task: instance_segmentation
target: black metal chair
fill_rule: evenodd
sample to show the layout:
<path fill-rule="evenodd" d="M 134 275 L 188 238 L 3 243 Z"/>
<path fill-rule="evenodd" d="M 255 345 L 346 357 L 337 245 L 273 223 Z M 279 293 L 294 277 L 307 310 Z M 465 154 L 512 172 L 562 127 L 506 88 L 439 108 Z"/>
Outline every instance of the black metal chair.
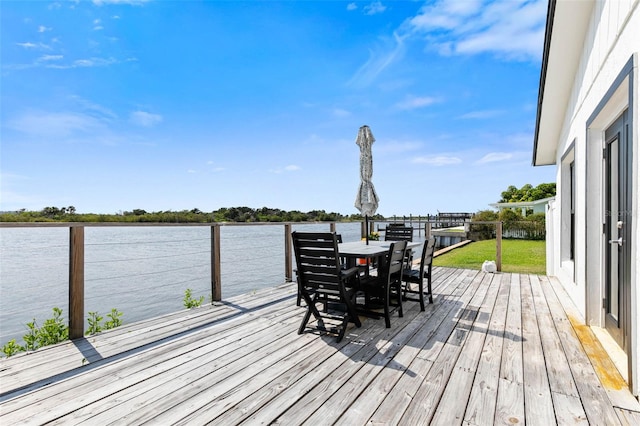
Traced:
<path fill-rule="evenodd" d="M 385 241 L 406 241 L 413 242 L 413 227 L 410 227 L 402 225 L 397 225 L 391 224 L 385 227 Z"/>
<path fill-rule="evenodd" d="M 378 275 L 365 278 L 361 278 L 361 287 L 365 294 L 365 306 L 370 308 L 376 305 L 382 305 L 384 312 L 385 324 L 386 328 L 390 328 L 390 309 L 392 306 L 397 308 L 400 317 L 403 317 L 402 300 L 402 272 L 404 269 L 404 264 L 407 241 L 398 241 L 391 244 L 387 254 L 384 260 L 380 262 L 378 269 Z"/>
<path fill-rule="evenodd" d="M 432 285 L 432 264 L 435 247 L 436 239 L 433 236 L 424 242 L 419 269 L 412 269 L 411 263 L 403 270 L 402 279 L 404 283 L 403 288 L 403 300 L 419 301 L 422 312 L 425 310 L 424 295 L 424 280 L 427 279 L 427 292 L 429 299 L 429 303 L 433 304 Z M 419 298 L 409 298 L 406 294 L 416 294 Z M 418 290 L 412 289 L 411 284 L 418 284 Z"/>
<path fill-rule="evenodd" d="M 404 241 L 413 242 L 413 227 L 409 227 L 402 224 L 389 224 L 385 229 L 385 241 Z M 413 261 L 413 254 L 412 250 L 407 250 L 406 253 L 405 263 L 410 265 Z"/>
<path fill-rule="evenodd" d="M 292 232 L 293 245 L 297 264 L 297 276 L 299 293 L 306 303 L 307 311 L 298 330 L 299 335 L 303 333 L 312 315 L 317 321 L 317 329 L 326 332 L 337 332 L 339 342 L 343 339 L 349 321 L 360 327 L 361 323 L 356 311 L 356 295 L 358 279 L 358 268 L 342 269 L 340 260 L 337 235 L 333 233 L 322 233 L 300 232 Z M 331 328 L 327 325 L 329 321 L 333 322 L 338 321 L 337 325 Z M 323 304 L 322 311 L 318 310 L 317 303 Z"/>
<path fill-rule="evenodd" d="M 346 257 L 342 256 L 340 257 L 341 267 L 343 269 L 348 269 L 348 261 Z M 297 303 L 296 301 L 297 306 L 301 306 L 301 304 L 302 296 L 300 292 L 298 292 L 297 297 Z M 336 236 L 338 244 L 342 243 L 343 242 L 342 235 L 340 234 L 336 234 Z M 359 271 L 362 271 L 362 267 L 358 265 Z M 297 274 L 297 270 L 292 271 Z"/>

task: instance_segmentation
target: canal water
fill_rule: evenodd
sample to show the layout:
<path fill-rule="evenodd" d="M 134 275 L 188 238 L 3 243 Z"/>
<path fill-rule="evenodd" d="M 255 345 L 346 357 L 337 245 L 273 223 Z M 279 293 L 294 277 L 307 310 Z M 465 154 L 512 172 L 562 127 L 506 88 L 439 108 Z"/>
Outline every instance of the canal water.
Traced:
<path fill-rule="evenodd" d="M 85 229 L 85 317 L 90 312 L 97 312 L 104 317 L 114 308 L 123 313 L 123 322 L 130 323 L 185 309 L 183 305 L 185 290 L 192 289 L 194 298 L 205 297 L 206 304 L 211 298 L 210 279 L 210 227 L 176 227 L 87 227 Z M 34 320 L 39 325 L 52 316 L 52 308 L 61 308 L 66 319 L 68 308 L 69 231 L 67 227 L 43 228 L 0 228 L 0 346 L 15 338 L 22 345 L 22 337 L 27 331 L 26 323 Z M 223 299 L 264 288 L 285 283 L 284 225 L 221 226 L 221 274 Z M 360 223 L 338 223 L 335 230 L 343 236 L 344 242 L 360 239 Z M 293 231 L 329 231 L 329 224 L 293 224 Z"/>

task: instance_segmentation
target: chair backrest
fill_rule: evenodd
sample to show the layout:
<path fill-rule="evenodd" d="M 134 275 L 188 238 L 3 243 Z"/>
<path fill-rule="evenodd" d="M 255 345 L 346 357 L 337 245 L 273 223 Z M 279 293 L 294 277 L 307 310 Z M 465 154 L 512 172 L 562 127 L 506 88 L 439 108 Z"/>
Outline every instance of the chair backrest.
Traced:
<path fill-rule="evenodd" d="M 312 291 L 318 291 L 330 293 L 342 293 L 341 280 L 341 270 L 338 249 L 338 240 L 335 232 L 323 233 L 303 232 L 293 231 L 292 237 L 297 266 L 297 275 L 302 289 L 308 289 Z"/>
<path fill-rule="evenodd" d="M 413 228 L 411 227 L 394 225 L 390 225 L 385 228 L 385 241 L 413 241 Z"/>
<path fill-rule="evenodd" d="M 387 282 L 391 282 L 395 279 L 400 279 L 404 267 L 406 247 L 407 247 L 407 241 L 398 241 L 391 244 L 387 255 L 386 262 L 383 269 L 386 276 Z"/>
<path fill-rule="evenodd" d="M 425 268 L 428 275 L 431 273 L 431 270 L 436 241 L 435 237 L 431 237 L 424 242 L 423 248 L 421 256 L 420 271 L 420 276 L 425 278 Z"/>

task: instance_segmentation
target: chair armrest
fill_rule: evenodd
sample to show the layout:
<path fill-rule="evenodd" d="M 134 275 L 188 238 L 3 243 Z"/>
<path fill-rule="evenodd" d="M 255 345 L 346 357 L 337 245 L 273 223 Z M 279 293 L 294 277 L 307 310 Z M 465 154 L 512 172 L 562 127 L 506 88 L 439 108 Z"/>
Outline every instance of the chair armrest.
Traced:
<path fill-rule="evenodd" d="M 359 271 L 359 267 L 356 266 L 348 269 L 346 269 L 341 271 L 341 277 L 344 279 L 351 278 L 349 277 L 357 275 Z"/>

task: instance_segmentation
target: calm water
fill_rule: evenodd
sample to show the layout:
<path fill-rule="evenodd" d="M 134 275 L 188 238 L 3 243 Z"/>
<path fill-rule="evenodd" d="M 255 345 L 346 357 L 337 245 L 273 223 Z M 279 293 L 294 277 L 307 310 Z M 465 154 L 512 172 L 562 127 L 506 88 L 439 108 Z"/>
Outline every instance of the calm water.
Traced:
<path fill-rule="evenodd" d="M 129 323 L 184 309 L 183 300 L 185 289 L 191 288 L 195 297 L 205 296 L 207 302 L 210 298 L 210 227 L 85 227 L 85 315 L 94 310 L 104 317 L 114 308 L 124 313 L 123 322 Z M 35 319 L 39 325 L 52 316 L 52 307 L 61 307 L 66 318 L 68 310 L 69 228 L 0 228 L 0 346 L 14 338 L 22 345 L 22 337 L 27 330 L 25 324 Z M 226 298 L 258 289 L 279 285 L 285 281 L 284 250 L 284 225 L 269 225 L 265 226 L 225 226 L 221 228 L 221 258 L 222 298 Z M 336 224 L 336 231 L 342 234 L 344 242 L 360 239 L 360 223 Z M 316 225 L 293 225 L 293 231 L 329 231 L 329 224 Z"/>

